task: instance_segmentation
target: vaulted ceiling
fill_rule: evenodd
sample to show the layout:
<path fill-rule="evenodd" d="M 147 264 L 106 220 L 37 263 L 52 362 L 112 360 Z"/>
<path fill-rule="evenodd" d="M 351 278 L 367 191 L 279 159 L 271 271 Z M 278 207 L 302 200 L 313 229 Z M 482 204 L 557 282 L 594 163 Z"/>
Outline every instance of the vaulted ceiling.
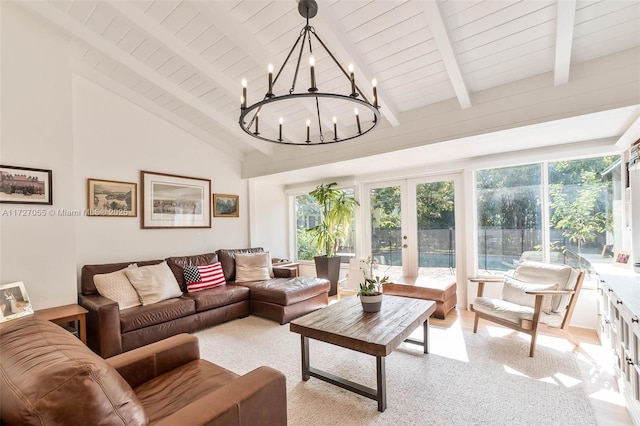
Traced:
<path fill-rule="evenodd" d="M 527 0 L 521 1 L 491 0 L 386 1 L 320 0 L 318 14 L 310 23 L 342 64 L 355 64 L 355 74 L 362 89 L 369 93 L 373 77 L 377 79 L 383 124 L 391 128 L 402 128 L 404 116 L 427 106 L 454 99 L 459 110 L 474 108 L 474 94 L 546 73 L 553 73 L 554 86 L 561 86 L 570 81 L 572 67 L 588 61 L 640 46 L 640 6 L 636 0 Z M 77 1 L 56 0 L 17 3 L 56 25 L 75 41 L 76 71 L 240 160 L 253 153 L 270 156 L 281 147 L 249 137 L 238 126 L 241 78 L 248 80 L 250 102 L 260 100 L 265 94 L 267 64 L 273 63 L 277 68 L 284 60 L 304 24 L 294 0 L 264 1 Z M 341 90 L 341 82 L 327 55 L 320 54 L 316 61 L 317 84 L 327 91 Z M 299 132 L 310 112 L 305 105 L 288 107 L 286 123 L 300 123 Z M 277 120 L 273 117 L 261 117 L 263 132 L 276 132 Z M 274 90 L 281 93 L 288 90 L 290 82 L 283 77 Z"/>

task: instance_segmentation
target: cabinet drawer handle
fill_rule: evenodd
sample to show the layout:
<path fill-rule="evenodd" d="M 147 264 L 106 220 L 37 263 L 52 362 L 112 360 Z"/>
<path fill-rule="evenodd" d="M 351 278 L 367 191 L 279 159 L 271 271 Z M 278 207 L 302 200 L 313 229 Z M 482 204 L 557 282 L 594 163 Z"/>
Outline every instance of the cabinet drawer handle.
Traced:
<path fill-rule="evenodd" d="M 632 323 L 638 323 L 639 321 L 640 320 L 636 317 L 637 318 L 632 318 Z"/>
<path fill-rule="evenodd" d="M 617 304 L 621 304 L 624 303 L 620 300 L 617 300 L 616 303 Z"/>
<path fill-rule="evenodd" d="M 612 292 L 614 291 L 610 288 L 606 289 L 610 292 Z"/>
<path fill-rule="evenodd" d="M 610 320 L 606 319 L 605 322 L 607 325 L 611 324 Z"/>

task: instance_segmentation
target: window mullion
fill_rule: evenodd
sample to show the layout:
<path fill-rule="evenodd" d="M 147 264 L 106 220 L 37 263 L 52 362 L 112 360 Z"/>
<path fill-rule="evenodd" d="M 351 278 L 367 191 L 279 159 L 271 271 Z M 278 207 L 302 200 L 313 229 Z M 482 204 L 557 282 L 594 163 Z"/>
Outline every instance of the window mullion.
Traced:
<path fill-rule="evenodd" d="M 549 190 L 549 183 L 548 162 L 541 163 L 542 171 L 542 209 L 541 207 L 542 215 L 542 239 L 543 261 L 546 262 L 550 262 L 550 213 Z"/>

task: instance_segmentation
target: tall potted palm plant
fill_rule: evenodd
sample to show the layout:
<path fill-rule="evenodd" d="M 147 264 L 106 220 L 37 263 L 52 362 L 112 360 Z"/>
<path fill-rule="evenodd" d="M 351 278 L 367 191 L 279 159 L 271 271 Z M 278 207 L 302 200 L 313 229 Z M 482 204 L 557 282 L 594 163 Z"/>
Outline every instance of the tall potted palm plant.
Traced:
<path fill-rule="evenodd" d="M 329 279 L 331 283 L 330 296 L 336 294 L 340 268 L 340 256 L 335 256 L 336 251 L 348 235 L 350 224 L 356 208 L 359 204 L 355 198 L 348 196 L 344 190 L 336 189 L 337 183 L 333 182 L 328 184 L 321 184 L 308 194 L 320 205 L 321 214 L 320 223 L 307 231 L 311 233 L 311 242 L 315 245 L 317 254 L 314 258 L 318 277 Z"/>

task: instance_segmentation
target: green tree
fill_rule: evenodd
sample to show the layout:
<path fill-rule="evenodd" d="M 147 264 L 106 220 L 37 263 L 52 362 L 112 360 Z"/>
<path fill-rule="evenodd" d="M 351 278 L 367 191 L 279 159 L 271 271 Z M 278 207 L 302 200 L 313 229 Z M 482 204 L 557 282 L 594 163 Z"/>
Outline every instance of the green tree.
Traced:
<path fill-rule="evenodd" d="M 600 234 L 605 231 L 607 224 L 607 216 L 600 203 L 601 196 L 606 190 L 607 185 L 600 180 L 595 171 L 583 169 L 580 173 L 580 184 L 574 187 L 563 183 L 555 183 L 549 185 L 551 216 L 551 225 L 563 231 L 563 235 L 577 245 L 578 255 L 581 255 L 582 244 L 586 242 L 595 242 Z"/>

